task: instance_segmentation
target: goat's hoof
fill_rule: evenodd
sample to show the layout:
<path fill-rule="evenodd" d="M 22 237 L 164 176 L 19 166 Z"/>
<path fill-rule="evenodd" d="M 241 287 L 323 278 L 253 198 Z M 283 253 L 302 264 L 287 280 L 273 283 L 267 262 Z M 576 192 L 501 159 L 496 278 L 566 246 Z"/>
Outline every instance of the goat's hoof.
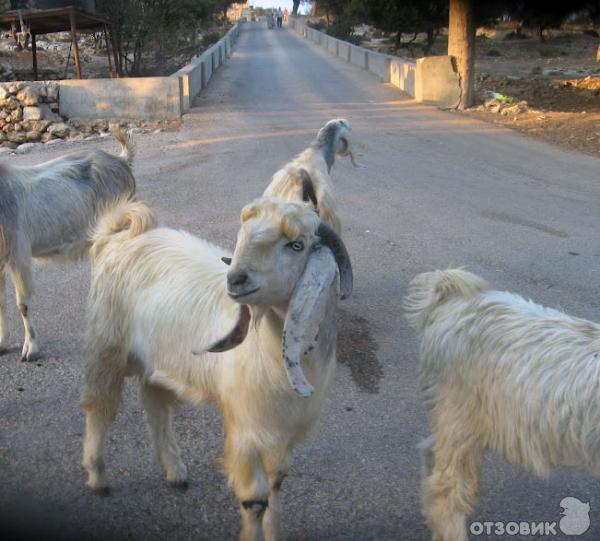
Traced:
<path fill-rule="evenodd" d="M 32 353 L 34 354 L 27 354 L 22 356 L 20 360 L 22 362 L 34 362 L 40 359 L 41 355 L 42 354 L 36 353 Z"/>
<path fill-rule="evenodd" d="M 172 488 L 179 490 L 183 492 L 187 491 L 189 487 L 189 482 L 185 479 L 181 480 L 176 480 L 168 481 L 169 486 Z"/>

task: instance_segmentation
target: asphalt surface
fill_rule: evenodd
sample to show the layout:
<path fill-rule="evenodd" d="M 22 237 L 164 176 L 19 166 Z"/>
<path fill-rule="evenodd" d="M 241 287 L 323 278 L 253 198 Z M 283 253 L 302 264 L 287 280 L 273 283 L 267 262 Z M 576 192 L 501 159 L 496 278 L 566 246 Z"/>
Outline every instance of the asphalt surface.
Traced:
<path fill-rule="evenodd" d="M 416 381 L 416 339 L 402 318 L 401 299 L 410 278 L 425 270 L 464 265 L 493 283 L 576 315 L 600 321 L 600 160 L 526 139 L 517 133 L 418 104 L 364 71 L 341 62 L 288 31 L 270 30 L 258 24 L 244 29 L 230 63 L 220 69 L 176 132 L 139 136 L 135 169 L 140 197 L 153 205 L 164 225 L 181 228 L 233 248 L 240 208 L 262 192 L 273 172 L 311 141 L 319 127 L 332 117 L 345 117 L 351 122 L 358 159 L 366 168 L 354 169 L 347 160 L 339 161 L 333 171 L 346 240 L 355 268 L 355 294 L 341 305 L 339 363 L 336 381 L 310 440 L 297 449 L 292 470 L 283 490 L 285 532 L 288 539 L 353 540 L 422 540 L 430 538 L 419 511 L 419 455 L 416 445 L 428 432 Z M 31 310 L 45 356 L 37 363 L 18 363 L 22 330 L 15 307 L 9 310 L 13 350 L 0 360 L 0 527 L 6 539 L 222 540 L 235 538 L 239 529 L 236 503 L 215 463 L 221 452 L 223 434 L 219 415 L 211 409 L 187 406 L 176 412 L 175 425 L 190 474 L 190 488 L 185 493 L 168 488 L 152 450 L 133 382 L 128 385 L 123 408 L 109 436 L 106 458 L 112 494 L 104 499 L 88 492 L 80 463 L 83 416 L 79 408 L 83 322 L 89 279 L 88 262 L 73 265 L 35 268 L 36 293 Z M 473 521 L 559 521 L 561 498 L 571 495 L 590 503 L 592 527 L 581 539 L 600 539 L 600 482 L 584 474 L 562 470 L 544 482 L 491 456 L 485 459 L 480 500 Z M 38 163 L 70 150 L 95 146 L 117 149 L 112 141 L 53 147 L 23 156 L 1 158 L 12 163 Z"/>

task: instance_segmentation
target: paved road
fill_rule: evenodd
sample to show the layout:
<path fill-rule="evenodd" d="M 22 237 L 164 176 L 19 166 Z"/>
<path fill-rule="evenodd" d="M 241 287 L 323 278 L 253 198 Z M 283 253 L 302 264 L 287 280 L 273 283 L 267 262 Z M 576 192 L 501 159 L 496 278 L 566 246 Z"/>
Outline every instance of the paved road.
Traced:
<path fill-rule="evenodd" d="M 417 392 L 414 337 L 402 319 L 400 301 L 408 281 L 419 271 L 464 264 L 501 288 L 508 288 L 578 315 L 600 320 L 600 234 L 600 161 L 526 139 L 516 133 L 420 105 L 362 71 L 339 61 L 287 31 L 269 31 L 257 24 L 243 31 L 233 59 L 220 71 L 186 117 L 181 131 L 140 137 L 135 169 L 141 197 L 152 204 L 165 224 L 186 229 L 232 248 L 240 208 L 263 190 L 274 170 L 310 142 L 319 127 L 331 117 L 346 117 L 352 124 L 362 170 L 340 161 L 334 171 L 347 243 L 353 256 L 356 281 L 355 296 L 342 305 L 340 363 L 335 385 L 312 438 L 297 451 L 293 470 L 283 491 L 289 539 L 366 540 L 428 540 L 419 511 L 419 458 L 415 446 L 427 432 L 424 411 Z M 83 418 L 78 406 L 82 325 L 89 270 L 86 263 L 64 267 L 39 267 L 36 271 L 37 291 L 33 311 L 47 356 L 37 364 L 19 364 L 16 350 L 22 334 L 15 310 L 10 314 L 14 350 L 0 361 L 0 528 L 16 528 L 21 538 L 55 539 L 212 540 L 234 539 L 239 524 L 235 502 L 215 464 L 222 445 L 222 423 L 213 410 L 184 407 L 176 415 L 176 427 L 191 476 L 191 488 L 184 494 L 167 488 L 151 448 L 133 384 L 129 386 L 124 407 L 109 437 L 107 462 L 114 493 L 106 499 L 87 493 L 79 461 Z M 591 502 L 593 530 L 581 539 L 600 539 L 600 483 L 576 472 L 560 472 L 545 483 L 490 456 L 484 466 L 481 500 L 475 520 L 559 520 L 559 501 L 567 495 Z M 13 163 L 37 163 L 64 152 L 64 148 L 8 159 Z"/>

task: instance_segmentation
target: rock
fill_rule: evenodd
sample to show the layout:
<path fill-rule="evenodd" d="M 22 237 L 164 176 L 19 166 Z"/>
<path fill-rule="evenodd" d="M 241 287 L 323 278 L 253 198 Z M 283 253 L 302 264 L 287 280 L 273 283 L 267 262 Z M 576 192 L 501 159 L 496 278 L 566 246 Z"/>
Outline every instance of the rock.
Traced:
<path fill-rule="evenodd" d="M 18 144 L 15 143 L 11 141 L 6 141 L 1 144 L 1 145 L 3 148 L 7 148 L 12 150 L 17 148 Z"/>
<path fill-rule="evenodd" d="M 52 140 L 52 136 L 50 133 L 46 132 L 41 134 L 41 139 L 40 139 L 42 143 L 47 143 Z M 59 139 L 54 139 L 59 141 L 61 140 Z"/>
<path fill-rule="evenodd" d="M 25 106 L 33 106 L 39 104 L 39 93 L 30 86 L 26 86 L 26 87 L 22 89 L 16 94 L 16 98 Z"/>
<path fill-rule="evenodd" d="M 2 85 L 0 85 L 0 100 L 2 100 L 6 99 L 9 95 L 9 93 L 7 89 Z"/>
<path fill-rule="evenodd" d="M 26 133 L 21 131 L 17 132 L 16 131 L 14 132 L 10 132 L 8 135 L 8 140 L 13 143 L 20 144 L 27 142 L 27 140 Z"/>
<path fill-rule="evenodd" d="M 22 120 L 23 118 L 23 110 L 19 107 L 15 109 L 14 109 L 9 116 L 8 120 L 12 122 L 18 122 Z"/>
<path fill-rule="evenodd" d="M 58 101 L 59 89 L 59 88 L 58 84 L 54 83 L 48 83 L 46 86 L 46 94 L 47 92 L 46 101 L 49 103 L 53 103 Z"/>
<path fill-rule="evenodd" d="M 46 131 L 51 122 L 47 120 L 35 120 L 24 123 L 26 129 L 30 131 L 35 131 L 41 133 Z"/>
<path fill-rule="evenodd" d="M 13 131 L 18 132 L 22 131 L 23 127 L 21 123 L 19 122 L 15 122 L 17 123 L 14 123 L 12 127 L 13 127 Z"/>
<path fill-rule="evenodd" d="M 52 136 L 60 138 L 64 138 L 68 136 L 70 132 L 69 126 L 63 122 L 57 123 L 51 125 L 47 130 Z"/>
<path fill-rule="evenodd" d="M 0 108 L 2 108 L 6 110 L 11 111 L 20 107 L 18 100 L 13 96 L 11 95 L 5 99 L 0 101 Z"/>
<path fill-rule="evenodd" d="M 7 141 L 7 136 L 5 132 L 1 131 L 0 132 L 0 143 Z"/>
<path fill-rule="evenodd" d="M 16 152 L 20 154 L 26 153 L 41 145 L 42 144 L 38 143 L 29 142 L 20 145 L 17 147 Z"/>
<path fill-rule="evenodd" d="M 28 106 L 23 108 L 23 121 L 42 120 L 42 111 L 40 107 Z"/>
<path fill-rule="evenodd" d="M 27 132 L 26 133 L 26 138 L 28 142 L 36 142 L 40 140 L 41 136 L 40 132 L 34 131 L 29 131 Z"/>
<path fill-rule="evenodd" d="M 504 104 L 500 102 L 500 101 L 494 98 L 491 98 L 484 101 L 484 107 L 493 113 L 498 113 L 503 109 L 504 105 Z"/>
<path fill-rule="evenodd" d="M 8 88 L 9 93 L 14 95 L 18 93 L 18 92 L 26 86 L 23 82 L 17 82 L 9 85 Z"/>
<path fill-rule="evenodd" d="M 59 115 L 52 111 L 52 108 L 48 105 L 43 103 L 39 106 L 41 110 L 41 119 L 48 120 L 52 122 L 59 123 L 63 122 L 63 118 Z"/>

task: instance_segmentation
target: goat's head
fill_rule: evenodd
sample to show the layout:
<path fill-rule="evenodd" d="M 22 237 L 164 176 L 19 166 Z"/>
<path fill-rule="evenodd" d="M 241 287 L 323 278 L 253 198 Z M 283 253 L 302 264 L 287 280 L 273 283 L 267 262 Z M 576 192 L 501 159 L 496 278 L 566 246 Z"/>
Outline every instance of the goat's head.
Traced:
<path fill-rule="evenodd" d="M 332 284 L 339 268 L 341 297 L 346 298 L 351 294 L 353 277 L 350 261 L 345 247 L 338 235 L 327 225 L 321 221 L 310 205 L 303 203 L 285 203 L 279 199 L 271 197 L 263 197 L 246 206 L 242 211 L 237 243 L 227 278 L 228 294 L 238 303 L 262 308 L 275 307 L 286 312 L 283 336 L 283 355 L 288 376 L 293 388 L 304 397 L 312 395 L 312 387 L 303 375 L 300 365 L 301 358 L 313 345 L 321 322 L 325 314 Z M 242 309 L 238 326 L 247 324 L 247 310 Z"/>
<path fill-rule="evenodd" d="M 353 165 L 357 167 L 351 148 L 351 141 L 350 137 L 351 129 L 347 120 L 343 119 L 332 119 L 325 124 L 319 131 L 315 140 L 312 146 L 322 151 L 329 172 L 334 164 L 336 155 L 341 156 L 350 156 Z"/>

